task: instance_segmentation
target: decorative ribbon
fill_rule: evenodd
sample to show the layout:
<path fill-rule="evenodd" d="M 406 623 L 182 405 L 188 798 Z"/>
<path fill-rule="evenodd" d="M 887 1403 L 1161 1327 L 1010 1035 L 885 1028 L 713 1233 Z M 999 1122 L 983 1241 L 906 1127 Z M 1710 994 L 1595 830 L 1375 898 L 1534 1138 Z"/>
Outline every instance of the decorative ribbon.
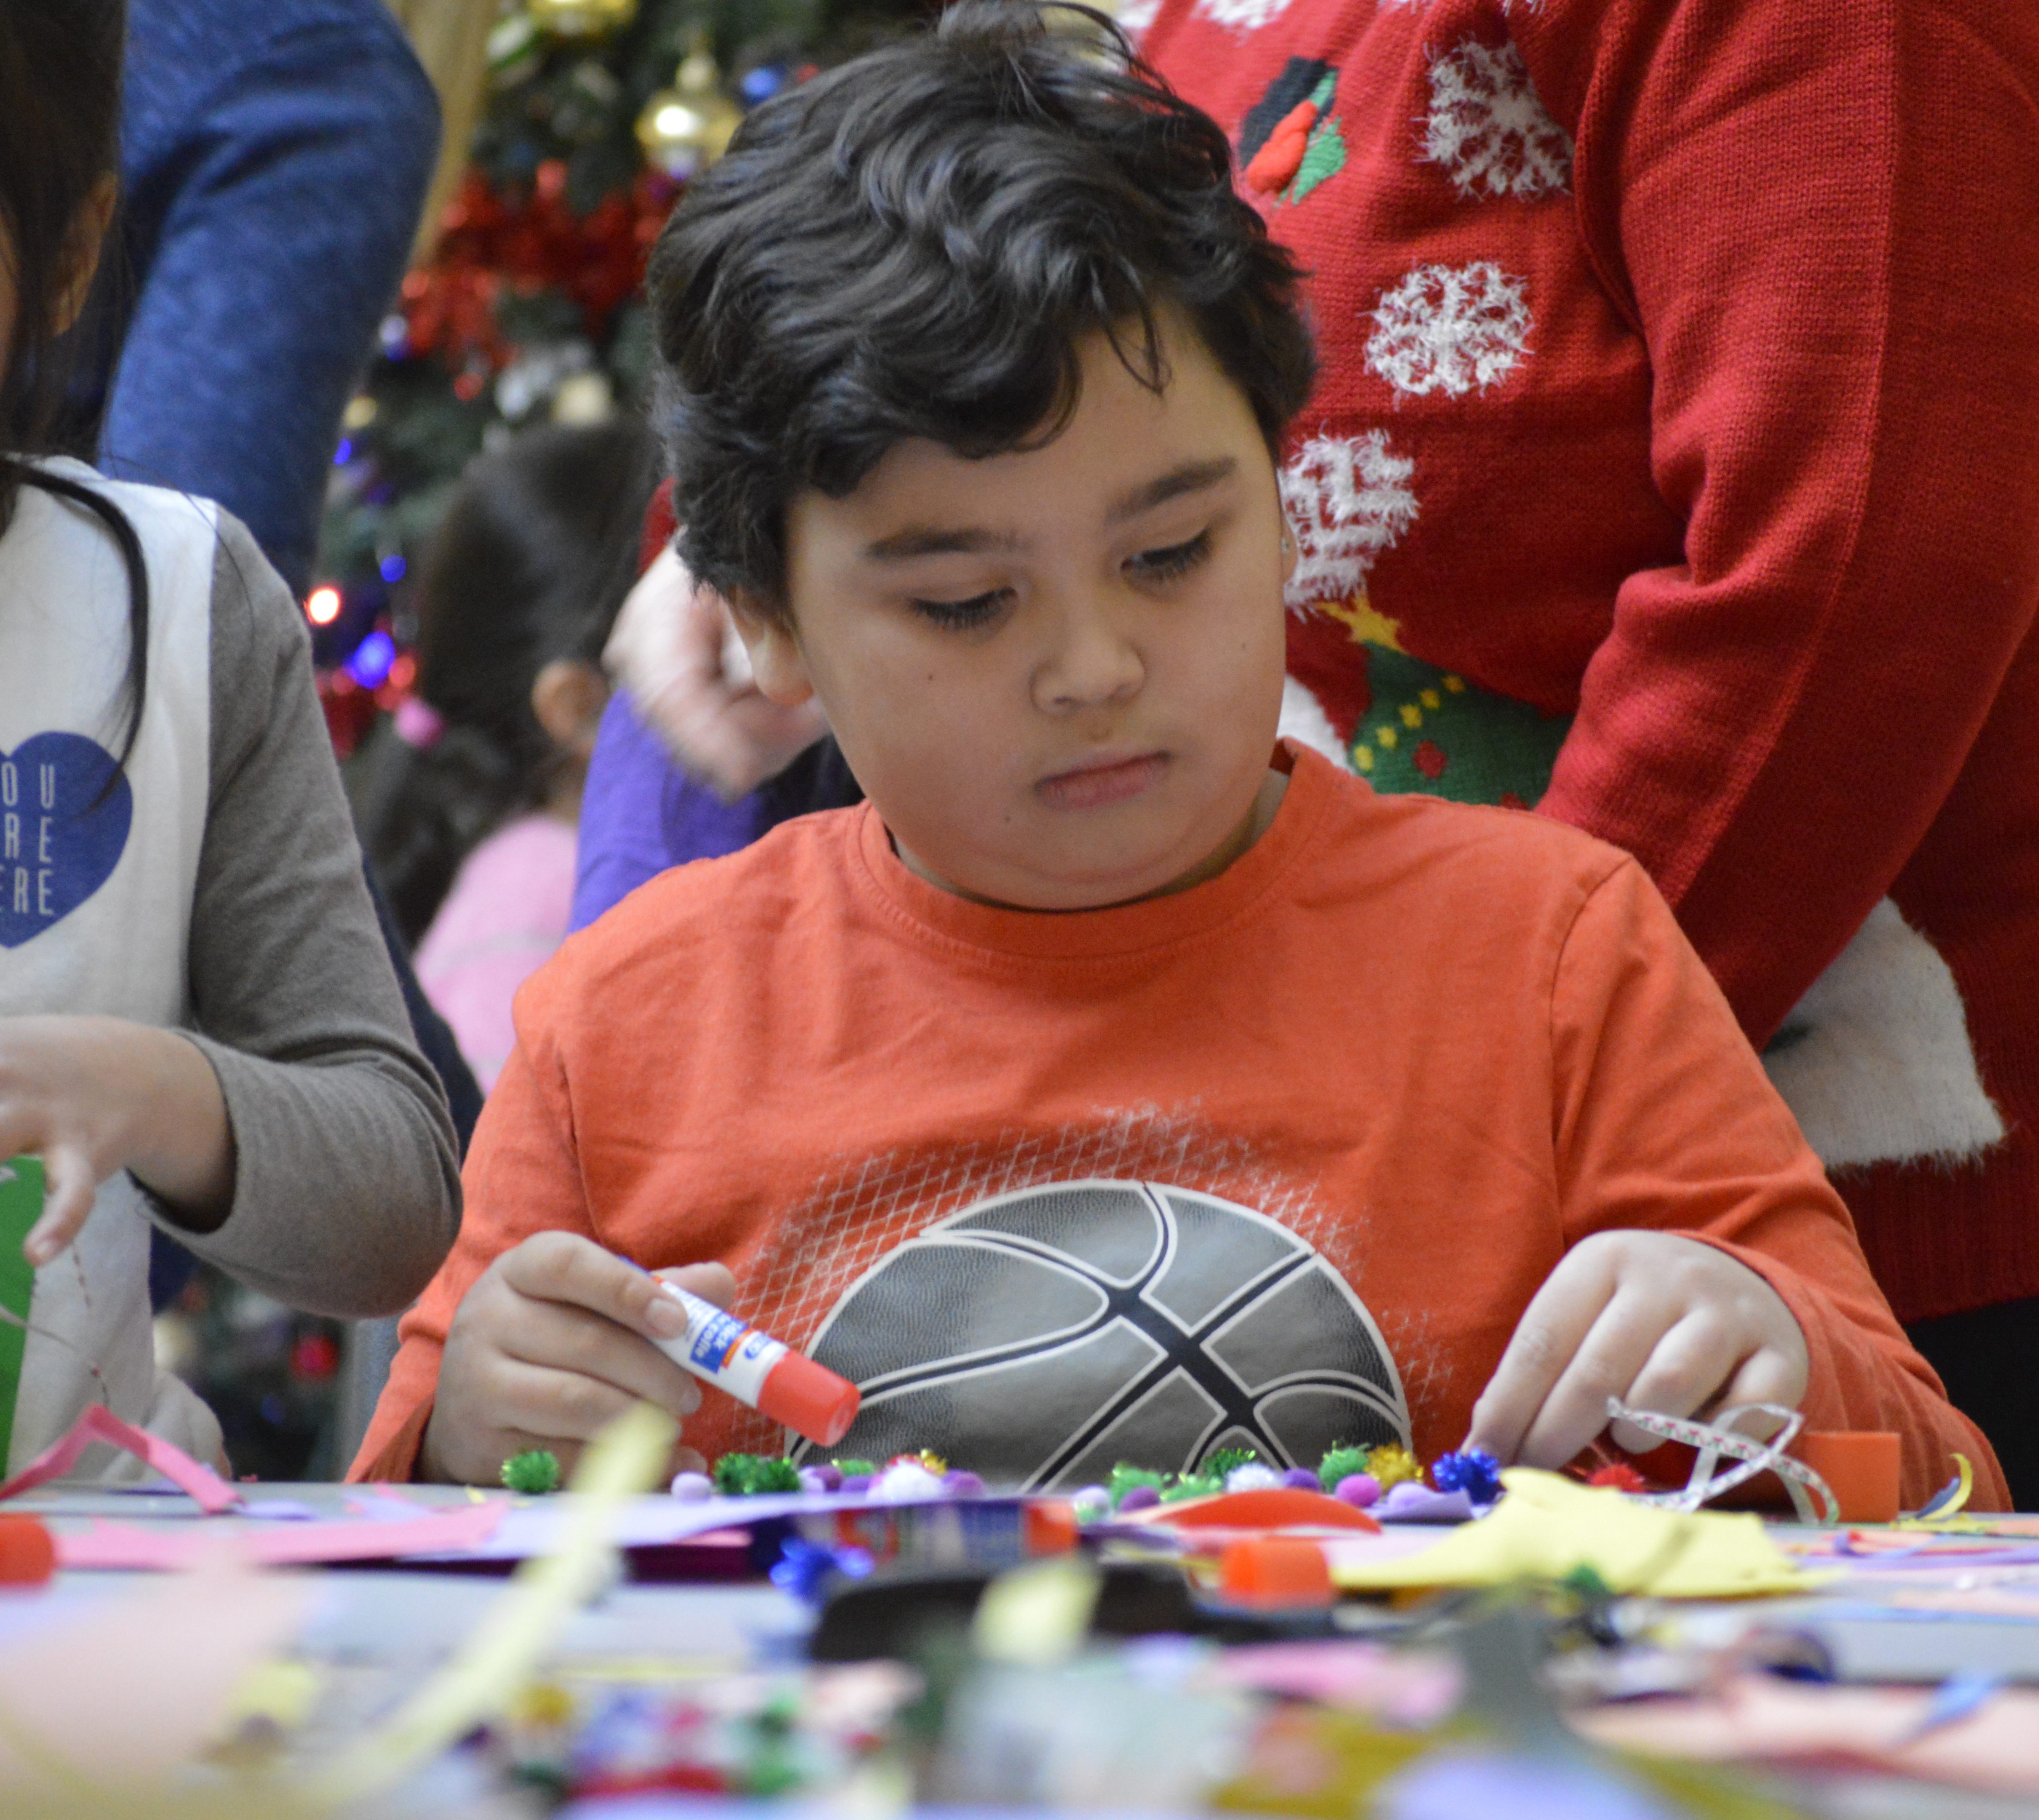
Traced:
<path fill-rule="evenodd" d="M 1839 1502 L 1821 1475 L 1784 1452 L 1803 1427 L 1803 1416 L 1795 1410 L 1768 1403 L 1752 1403 L 1726 1410 L 1711 1423 L 1633 1408 L 1609 1396 L 1606 1411 L 1612 1419 L 1633 1425 L 1656 1437 L 1692 1446 L 1697 1454 L 1688 1484 L 1682 1490 L 1638 1497 L 1638 1502 L 1681 1511 L 1691 1512 L 1768 1470 L 1783 1481 L 1801 1522 L 1831 1525 L 1840 1519 Z M 1783 1426 L 1767 1442 L 1735 1431 L 1737 1422 L 1755 1413 L 1778 1418 Z M 1724 1471 L 1720 1469 L 1724 1456 L 1740 1463 Z M 1817 1494 L 1824 1514 L 1816 1510 L 1812 1494 Z"/>

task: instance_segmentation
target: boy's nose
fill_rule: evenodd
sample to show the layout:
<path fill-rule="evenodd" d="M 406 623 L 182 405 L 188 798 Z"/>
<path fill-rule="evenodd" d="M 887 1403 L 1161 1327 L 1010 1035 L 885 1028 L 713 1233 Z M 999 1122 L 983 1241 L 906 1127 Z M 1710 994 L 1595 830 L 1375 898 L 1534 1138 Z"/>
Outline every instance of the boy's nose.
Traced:
<path fill-rule="evenodd" d="M 1079 610 L 1064 617 L 1057 644 L 1035 672 L 1035 705 L 1046 713 L 1063 714 L 1101 706 L 1118 705 L 1136 696 L 1145 680 L 1145 663 L 1136 645 L 1114 625 L 1109 613 Z"/>

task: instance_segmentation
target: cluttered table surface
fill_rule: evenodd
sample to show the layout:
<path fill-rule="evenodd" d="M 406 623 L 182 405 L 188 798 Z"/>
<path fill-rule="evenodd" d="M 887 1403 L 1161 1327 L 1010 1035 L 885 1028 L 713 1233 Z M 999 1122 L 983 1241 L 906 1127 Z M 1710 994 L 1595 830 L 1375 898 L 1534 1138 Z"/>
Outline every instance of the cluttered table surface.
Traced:
<path fill-rule="evenodd" d="M 2039 1518 L 1974 1517 L 1946 1504 L 1924 1522 L 1807 1524 L 1669 1507 L 1551 1475 L 1512 1472 L 1484 1503 L 1415 1487 L 1366 1509 L 1266 1472 L 1171 1501 L 1133 1476 L 1085 1503 L 996 1496 L 901 1461 L 864 1483 L 745 1496 L 640 1491 L 670 1438 L 643 1411 L 586 1458 L 570 1491 L 537 1497 L 427 1487 L 237 1486 L 183 1471 L 114 1489 L 44 1481 L 0 1505 L 0 1805 L 10 1815 L 573 1815 L 575 1820 L 654 1820 L 727 1813 L 874 1816 L 996 1808 L 1122 1816 L 1218 1812 L 1422 1820 L 1435 1816 L 1976 1816 L 2039 1814 Z"/>

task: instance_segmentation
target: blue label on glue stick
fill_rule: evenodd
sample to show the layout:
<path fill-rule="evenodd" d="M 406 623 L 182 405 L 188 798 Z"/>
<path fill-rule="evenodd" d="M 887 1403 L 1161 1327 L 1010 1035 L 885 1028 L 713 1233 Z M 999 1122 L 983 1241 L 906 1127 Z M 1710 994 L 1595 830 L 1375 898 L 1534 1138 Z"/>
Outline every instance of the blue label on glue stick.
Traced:
<path fill-rule="evenodd" d="M 686 1308 L 690 1324 L 686 1335 L 660 1343 L 662 1350 L 684 1368 L 719 1386 L 750 1406 L 757 1407 L 765 1378 L 788 1351 L 784 1343 L 716 1306 L 668 1282 L 662 1289 Z"/>

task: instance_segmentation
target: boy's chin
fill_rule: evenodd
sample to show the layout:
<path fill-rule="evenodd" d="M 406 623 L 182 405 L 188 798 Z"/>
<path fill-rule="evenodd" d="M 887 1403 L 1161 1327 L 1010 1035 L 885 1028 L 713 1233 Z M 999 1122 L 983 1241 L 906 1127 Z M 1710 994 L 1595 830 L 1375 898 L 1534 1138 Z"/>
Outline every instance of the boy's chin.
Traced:
<path fill-rule="evenodd" d="M 1126 864 L 1122 854 L 1108 861 L 1088 863 L 1065 855 L 1027 863 L 986 864 L 981 856 L 959 857 L 948 872 L 938 863 L 925 864 L 902 853 L 913 870 L 956 895 L 998 907 L 1030 912 L 1064 913 L 1107 909 L 1168 893 L 1202 869 L 1201 861 L 1183 864 L 1178 856 L 1159 855 L 1144 863 Z"/>

